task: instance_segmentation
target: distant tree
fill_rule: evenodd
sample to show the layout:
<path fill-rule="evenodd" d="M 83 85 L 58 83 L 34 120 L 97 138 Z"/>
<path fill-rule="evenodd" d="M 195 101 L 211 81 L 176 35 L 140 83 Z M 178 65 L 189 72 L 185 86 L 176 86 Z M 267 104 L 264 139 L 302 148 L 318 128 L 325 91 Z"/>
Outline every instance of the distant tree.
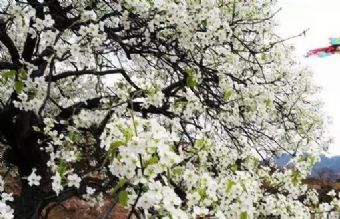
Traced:
<path fill-rule="evenodd" d="M 0 130 L 1 142 L 9 147 L 4 156 L 7 162 L 17 167 L 22 183 L 21 194 L 11 203 L 11 196 L 3 191 L 0 207 L 1 218 L 39 218 L 46 206 L 50 208 L 76 195 L 89 202 L 101 202 L 103 195 L 112 197 L 111 208 L 118 202 L 129 210 L 128 216 L 181 219 L 212 215 L 218 218 L 253 218 L 257 216 L 274 214 L 283 218 L 309 218 L 308 207 L 295 197 L 306 192 L 301 183 L 327 143 L 323 135 L 323 122 L 319 114 L 320 105 L 312 95 L 317 91 L 310 83 L 310 73 L 295 62 L 283 40 L 275 34 L 273 18 L 276 12 L 273 0 L 242 1 L 238 0 L 54 0 L 0 0 Z M 293 155 L 294 170 L 277 171 L 261 161 L 283 152 Z"/>
<path fill-rule="evenodd" d="M 333 181 L 334 179 L 335 172 L 331 169 L 327 167 L 324 167 L 320 168 L 317 172 L 318 178 L 323 181 Z"/>

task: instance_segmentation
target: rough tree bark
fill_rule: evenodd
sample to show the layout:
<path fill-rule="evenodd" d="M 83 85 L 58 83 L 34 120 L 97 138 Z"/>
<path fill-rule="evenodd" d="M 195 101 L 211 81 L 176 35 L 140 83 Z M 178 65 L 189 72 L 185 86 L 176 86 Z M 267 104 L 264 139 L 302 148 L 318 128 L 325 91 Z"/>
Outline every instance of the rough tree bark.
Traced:
<path fill-rule="evenodd" d="M 20 196 L 15 198 L 15 218 L 19 219 L 38 218 L 39 216 L 36 211 L 40 209 L 39 205 L 41 205 L 44 195 L 43 186 L 28 186 L 27 176 L 29 176 L 33 168 L 36 168 L 39 175 L 43 176 L 42 184 L 46 183 L 46 163 L 48 158 L 44 152 L 40 150 L 40 146 L 38 143 L 39 133 L 33 130 L 33 126 L 40 127 L 40 122 L 37 115 L 33 112 L 20 111 L 12 106 L 9 106 L 0 112 L 0 133 L 1 135 L 10 147 L 5 152 L 4 157 L 5 161 L 17 167 L 21 182 L 21 191 Z"/>

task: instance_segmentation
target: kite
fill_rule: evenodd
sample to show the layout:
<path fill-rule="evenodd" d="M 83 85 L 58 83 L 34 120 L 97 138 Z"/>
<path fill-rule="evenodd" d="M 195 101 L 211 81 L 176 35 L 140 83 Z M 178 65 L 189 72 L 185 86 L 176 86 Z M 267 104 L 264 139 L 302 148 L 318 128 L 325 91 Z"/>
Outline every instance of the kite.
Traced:
<path fill-rule="evenodd" d="M 313 55 L 316 55 L 320 57 L 324 57 L 332 55 L 338 53 L 340 53 L 340 38 L 329 38 L 331 46 L 327 47 L 314 49 L 309 51 L 306 56 L 307 57 L 309 57 Z"/>

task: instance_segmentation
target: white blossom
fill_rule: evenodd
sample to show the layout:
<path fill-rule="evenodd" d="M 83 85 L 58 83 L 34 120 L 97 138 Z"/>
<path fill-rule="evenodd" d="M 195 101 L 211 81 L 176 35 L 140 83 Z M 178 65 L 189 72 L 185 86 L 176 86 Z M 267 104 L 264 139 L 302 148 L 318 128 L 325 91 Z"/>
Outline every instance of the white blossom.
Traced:
<path fill-rule="evenodd" d="M 41 176 L 40 176 L 36 174 L 36 170 L 34 167 L 30 175 L 27 177 L 28 183 L 31 186 L 39 186 L 40 184 Z"/>
<path fill-rule="evenodd" d="M 51 177 L 52 179 L 52 188 L 57 195 L 59 195 L 59 194 L 63 189 L 63 187 L 61 183 L 61 177 L 59 173 L 57 171 L 55 175 Z"/>
<path fill-rule="evenodd" d="M 71 174 L 67 176 L 68 184 L 69 187 L 74 187 L 79 188 L 80 186 L 81 178 L 76 174 Z"/>

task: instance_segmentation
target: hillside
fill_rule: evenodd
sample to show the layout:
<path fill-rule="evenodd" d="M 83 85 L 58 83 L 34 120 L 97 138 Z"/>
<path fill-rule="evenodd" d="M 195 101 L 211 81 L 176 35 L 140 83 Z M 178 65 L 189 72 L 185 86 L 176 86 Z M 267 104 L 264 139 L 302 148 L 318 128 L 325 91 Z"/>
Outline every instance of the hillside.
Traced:
<path fill-rule="evenodd" d="M 310 178 L 314 178 L 328 180 L 336 181 L 336 180 L 340 179 L 340 156 L 335 156 L 329 157 L 325 156 L 321 156 L 320 162 L 317 163 L 314 167 L 310 175 L 309 176 Z M 286 154 L 276 158 L 276 164 L 282 167 L 287 165 L 292 157 Z"/>

